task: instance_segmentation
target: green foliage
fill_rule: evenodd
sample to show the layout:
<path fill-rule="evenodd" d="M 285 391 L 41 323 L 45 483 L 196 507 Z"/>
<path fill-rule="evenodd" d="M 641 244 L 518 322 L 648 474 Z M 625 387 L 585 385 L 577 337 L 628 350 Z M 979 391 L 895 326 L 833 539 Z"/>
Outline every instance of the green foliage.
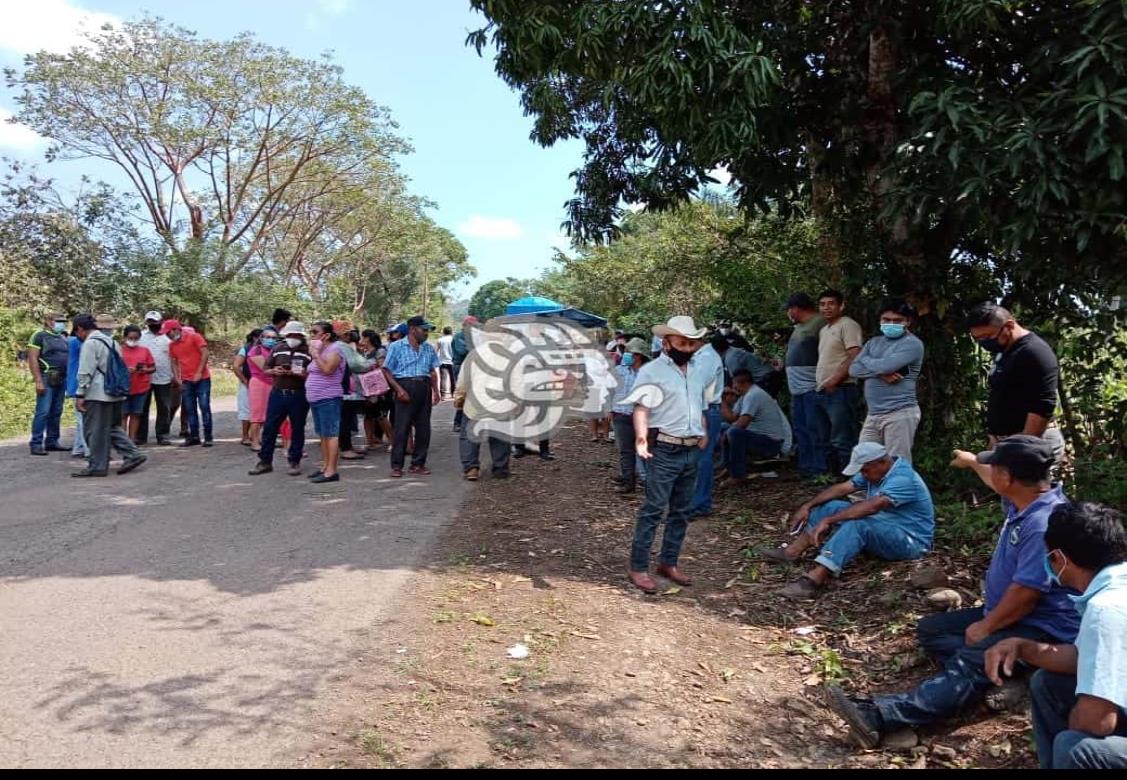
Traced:
<path fill-rule="evenodd" d="M 482 285 L 472 297 L 469 306 L 469 313 L 483 322 L 504 314 L 508 304 L 529 294 L 528 283 L 511 278 L 503 280 L 495 280 Z"/>

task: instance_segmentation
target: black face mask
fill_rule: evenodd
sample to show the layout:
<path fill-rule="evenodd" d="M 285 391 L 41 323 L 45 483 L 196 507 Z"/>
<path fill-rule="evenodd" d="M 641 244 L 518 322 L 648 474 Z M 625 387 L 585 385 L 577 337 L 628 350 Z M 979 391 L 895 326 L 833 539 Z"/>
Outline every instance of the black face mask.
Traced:
<path fill-rule="evenodd" d="M 688 364 L 694 353 L 675 349 L 671 347 L 669 347 L 668 354 L 671 359 L 677 366 L 682 367 Z"/>
<path fill-rule="evenodd" d="M 154 334 L 158 335 L 161 328 L 161 323 L 152 323 L 148 325 L 149 331 Z"/>

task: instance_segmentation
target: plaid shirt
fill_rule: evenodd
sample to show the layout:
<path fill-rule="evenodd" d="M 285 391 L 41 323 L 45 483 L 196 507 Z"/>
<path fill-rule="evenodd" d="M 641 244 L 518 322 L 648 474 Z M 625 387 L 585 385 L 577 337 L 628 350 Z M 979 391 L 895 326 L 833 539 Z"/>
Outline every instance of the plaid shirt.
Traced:
<path fill-rule="evenodd" d="M 408 338 L 404 338 L 391 344 L 387 350 L 384 366 L 396 379 L 416 377 L 428 377 L 440 364 L 440 360 L 433 346 L 429 343 L 423 343 L 417 351 L 412 347 Z"/>

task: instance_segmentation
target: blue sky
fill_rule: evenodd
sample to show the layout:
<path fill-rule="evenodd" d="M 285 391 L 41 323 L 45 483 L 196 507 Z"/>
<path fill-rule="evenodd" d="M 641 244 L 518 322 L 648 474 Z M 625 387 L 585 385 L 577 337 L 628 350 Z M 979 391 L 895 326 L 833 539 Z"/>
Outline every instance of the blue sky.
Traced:
<path fill-rule="evenodd" d="M 434 219 L 460 237 L 480 275 L 457 293 L 467 295 L 485 281 L 509 276 L 528 277 L 549 265 L 553 246 L 567 247 L 567 239 L 560 234 L 564 202 L 573 195 L 569 173 L 579 165 L 582 149 L 577 142 L 545 150 L 528 140 L 532 120 L 523 116 L 517 96 L 494 74 L 491 56 L 482 58 L 464 44 L 467 32 L 482 25 L 465 0 L 151 0 L 28 0 L 5 3 L 0 30 L 0 66 L 18 66 L 29 49 L 65 50 L 83 24 L 139 17 L 144 11 L 213 38 L 228 38 L 248 29 L 263 41 L 312 59 L 331 49 L 347 78 L 389 109 L 416 151 L 402 161 L 416 192 L 439 203 Z M 0 155 L 25 159 L 42 158 L 43 143 L 25 128 L 0 125 Z M 75 161 L 43 167 L 65 184 L 88 169 L 103 177 L 105 170 Z M 16 110 L 10 95 L 0 86 L 0 120 Z"/>

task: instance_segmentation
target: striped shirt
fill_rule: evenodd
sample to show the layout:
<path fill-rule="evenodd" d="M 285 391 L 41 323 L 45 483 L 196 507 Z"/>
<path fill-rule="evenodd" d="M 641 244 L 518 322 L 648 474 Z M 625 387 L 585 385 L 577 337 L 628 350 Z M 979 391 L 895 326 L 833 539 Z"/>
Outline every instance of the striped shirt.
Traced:
<path fill-rule="evenodd" d="M 384 366 L 396 379 L 419 377 L 428 377 L 440 366 L 440 360 L 432 344 L 424 342 L 417 350 L 411 345 L 409 338 L 405 338 L 392 343 L 388 348 Z"/>

